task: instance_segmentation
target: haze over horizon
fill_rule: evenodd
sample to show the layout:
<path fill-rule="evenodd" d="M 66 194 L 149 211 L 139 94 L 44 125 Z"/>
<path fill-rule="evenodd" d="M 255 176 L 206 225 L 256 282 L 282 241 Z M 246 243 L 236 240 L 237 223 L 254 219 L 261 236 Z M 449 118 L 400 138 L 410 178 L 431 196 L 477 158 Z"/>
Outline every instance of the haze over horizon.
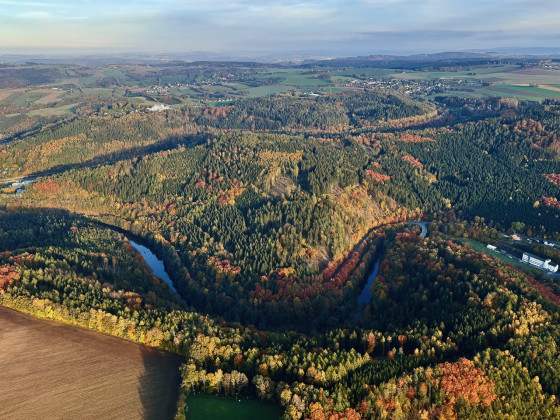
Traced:
<path fill-rule="evenodd" d="M 557 23 L 560 19 L 560 6 L 555 0 L 544 0 L 537 3 L 526 0 L 498 0 L 491 3 L 481 0 L 467 2 L 435 0 L 420 2 L 413 0 L 302 1 L 210 0 L 204 2 L 167 0 L 124 0 L 116 4 L 107 0 L 94 1 L 84 0 L 73 2 L 57 0 L 18 1 L 14 0 L 0 0 L 0 24 L 3 29 L 0 51 L 4 53 L 52 53 L 86 51 L 148 53 L 184 53 L 202 51 L 233 55 L 280 54 L 286 52 L 331 55 L 364 55 L 380 53 L 403 53 L 478 50 L 498 48 L 557 48 L 560 32 Z"/>

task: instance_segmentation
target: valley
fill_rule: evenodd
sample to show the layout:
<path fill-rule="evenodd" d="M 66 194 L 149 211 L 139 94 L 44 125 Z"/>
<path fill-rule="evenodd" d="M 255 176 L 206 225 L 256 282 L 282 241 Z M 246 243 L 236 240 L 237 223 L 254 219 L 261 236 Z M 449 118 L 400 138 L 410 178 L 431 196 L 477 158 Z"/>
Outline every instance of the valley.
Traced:
<path fill-rule="evenodd" d="M 484 247 L 489 243 L 516 255 L 525 252 L 560 264 L 560 182 L 560 106 L 554 86 L 560 86 L 560 72 L 536 57 L 437 58 L 352 58 L 290 64 L 183 62 L 140 64 L 10 64 L 0 67 L 0 80 L 11 80 L 0 92 L 0 382 L 10 384 L 0 399 L 0 417 L 25 419 L 38 416 L 72 418 L 202 418 L 362 419 L 393 418 L 560 418 L 560 285 L 558 279 Z"/>

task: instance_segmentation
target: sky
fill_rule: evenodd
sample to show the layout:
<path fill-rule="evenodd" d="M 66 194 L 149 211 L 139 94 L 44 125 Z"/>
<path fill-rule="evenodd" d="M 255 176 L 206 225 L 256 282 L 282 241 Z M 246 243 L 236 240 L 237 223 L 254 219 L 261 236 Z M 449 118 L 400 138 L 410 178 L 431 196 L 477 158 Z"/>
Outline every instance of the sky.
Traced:
<path fill-rule="evenodd" d="M 185 53 L 203 51 L 242 56 L 251 54 L 300 53 L 340 56 L 398 53 L 477 50 L 510 47 L 560 47 L 560 0 L 333 0 L 283 1 L 261 0 L 76 0 L 0 0 L 0 52 L 89 51 L 151 53 Z"/>

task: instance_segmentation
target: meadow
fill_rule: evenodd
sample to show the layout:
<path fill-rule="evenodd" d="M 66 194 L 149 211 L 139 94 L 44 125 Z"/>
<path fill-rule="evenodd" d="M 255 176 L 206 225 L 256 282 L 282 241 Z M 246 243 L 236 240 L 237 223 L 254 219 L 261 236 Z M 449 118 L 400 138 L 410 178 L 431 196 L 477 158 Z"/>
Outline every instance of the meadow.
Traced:
<path fill-rule="evenodd" d="M 279 419 L 283 412 L 283 410 L 280 406 L 255 400 L 238 400 L 234 398 L 225 398 L 203 395 L 190 396 L 187 401 L 188 410 L 187 415 L 187 420 L 204 420 L 209 419 L 232 420 L 255 419 L 263 419 L 272 420 Z"/>

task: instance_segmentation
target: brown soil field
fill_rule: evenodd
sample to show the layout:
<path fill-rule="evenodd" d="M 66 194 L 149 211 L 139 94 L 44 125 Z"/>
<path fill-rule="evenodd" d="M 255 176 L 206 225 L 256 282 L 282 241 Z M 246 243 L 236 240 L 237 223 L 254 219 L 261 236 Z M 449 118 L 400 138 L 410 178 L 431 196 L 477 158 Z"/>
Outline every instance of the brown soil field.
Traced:
<path fill-rule="evenodd" d="M 25 91 L 25 89 L 23 88 L 19 88 L 15 89 L 10 89 L 3 91 L 0 92 L 0 101 L 1 101 L 7 98 L 13 94 L 16 93 Z"/>
<path fill-rule="evenodd" d="M 537 85 L 537 87 L 554 91 L 560 92 L 560 88 L 558 88 L 546 85 Z"/>
<path fill-rule="evenodd" d="M 105 335 L 53 322 L 37 319 L 0 306 L 0 419 L 20 420 L 39 419 L 164 419 L 173 417 L 180 382 L 179 367 L 180 361 L 179 357 Z"/>
<path fill-rule="evenodd" d="M 560 92 L 560 88 L 555 87 L 541 84 L 538 84 L 536 87 L 543 89 L 545 89 Z M 516 84 L 516 86 L 522 86 L 527 87 L 531 85 L 529 84 Z"/>

